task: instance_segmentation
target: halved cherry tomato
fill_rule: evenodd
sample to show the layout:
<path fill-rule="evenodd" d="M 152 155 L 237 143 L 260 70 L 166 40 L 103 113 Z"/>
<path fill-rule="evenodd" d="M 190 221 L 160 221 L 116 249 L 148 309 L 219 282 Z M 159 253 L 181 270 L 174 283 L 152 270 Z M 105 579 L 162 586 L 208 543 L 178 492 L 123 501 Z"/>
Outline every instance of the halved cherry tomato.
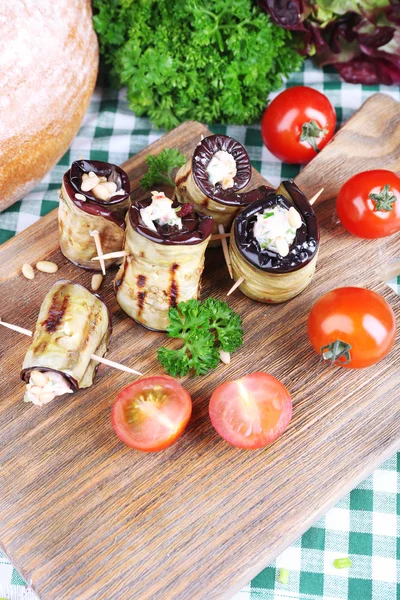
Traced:
<path fill-rule="evenodd" d="M 162 450 L 175 442 L 183 432 L 190 418 L 192 410 L 192 402 L 189 394 L 176 380 L 168 376 L 154 376 L 147 378 L 140 379 L 124 388 L 118 395 L 112 409 L 112 425 L 117 436 L 127 445 L 142 451 L 151 452 Z"/>
<path fill-rule="evenodd" d="M 240 448 L 253 449 L 264 447 L 278 438 L 286 428 L 291 419 L 292 411 L 292 402 L 288 391 L 280 381 L 271 375 L 263 372 L 256 372 L 245 376 L 240 379 L 226 382 L 216 388 L 211 397 L 209 407 L 209 414 L 213 426 L 221 437 L 233 445 Z"/>
<path fill-rule="evenodd" d="M 371 366 L 385 357 L 393 346 L 396 334 L 396 324 L 394 312 L 384 298 L 375 292 L 367 289 L 354 287 L 343 287 L 331 291 L 319 298 L 312 308 L 308 321 L 308 335 L 311 343 L 317 353 L 322 355 L 324 359 L 343 367 L 350 368 L 361 368 Z"/>
<path fill-rule="evenodd" d="M 315 157 L 318 151 L 322 149 L 333 136 L 336 124 L 336 113 L 327 97 L 315 89 L 304 86 L 296 86 L 288 89 L 279 94 L 270 104 L 263 115 L 261 127 L 263 141 L 268 150 L 278 158 L 286 163 L 305 164 Z"/>
<path fill-rule="evenodd" d="M 348 180 L 342 187 L 338 195 L 336 205 L 338 216 L 343 225 L 350 233 L 363 238 L 381 238 L 400 232 L 400 178 L 393 172 L 386 170 L 372 170 L 357 174 Z"/>

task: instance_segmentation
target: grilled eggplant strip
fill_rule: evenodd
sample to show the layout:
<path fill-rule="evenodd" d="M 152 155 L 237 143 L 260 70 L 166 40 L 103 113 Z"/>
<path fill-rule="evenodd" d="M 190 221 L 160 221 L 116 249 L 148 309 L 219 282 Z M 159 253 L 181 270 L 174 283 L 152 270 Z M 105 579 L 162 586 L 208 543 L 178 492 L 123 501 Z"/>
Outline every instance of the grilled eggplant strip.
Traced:
<path fill-rule="evenodd" d="M 23 363 L 21 378 L 28 383 L 32 370 L 47 371 L 53 371 L 62 375 L 67 381 L 72 389 L 86 388 L 92 385 L 96 372 L 98 364 L 90 358 L 93 353 L 103 357 L 106 352 L 111 333 L 111 319 L 108 309 L 101 299 L 90 292 L 81 285 L 65 280 L 60 280 L 54 284 L 45 297 L 41 306 L 34 334 Z"/>
<path fill-rule="evenodd" d="M 254 203 L 237 216 L 232 226 L 230 240 L 230 255 L 234 279 L 236 281 L 240 278 L 245 279 L 238 288 L 248 297 L 259 302 L 270 303 L 278 303 L 286 301 L 301 293 L 309 284 L 315 272 L 319 245 L 319 230 L 317 220 L 314 212 L 306 197 L 291 180 L 283 183 L 274 194 L 269 191 L 265 194 L 264 199 Z M 263 253 L 253 235 L 254 220 L 259 212 L 277 205 L 281 205 L 287 208 L 295 207 L 302 219 L 302 224 L 296 233 L 296 237 L 288 255 L 283 257 L 273 252 Z"/>
<path fill-rule="evenodd" d="M 134 203 L 127 218 L 125 250 L 129 252 L 118 272 L 114 283 L 117 301 L 123 310 L 133 319 L 150 329 L 165 331 L 169 323 L 168 310 L 179 302 L 199 297 L 201 276 L 204 268 L 204 256 L 212 231 L 212 219 L 197 215 L 198 224 L 197 229 L 188 233 L 184 230 L 168 237 L 148 229 L 140 222 L 139 213 L 142 203 Z"/>
<path fill-rule="evenodd" d="M 225 231 L 229 228 L 234 218 L 241 208 L 259 198 L 259 190 L 252 190 L 247 192 L 239 191 L 246 187 L 250 182 L 252 171 L 250 160 L 244 147 L 231 137 L 222 135 L 213 135 L 205 138 L 198 144 L 190 160 L 177 172 L 175 180 L 176 187 L 175 196 L 180 203 L 193 203 L 197 211 L 214 219 L 214 233 L 219 233 L 218 225 L 222 224 Z M 237 172 L 233 180 L 233 186 L 224 190 L 219 183 L 214 185 L 210 182 L 207 168 L 214 155 L 220 151 L 227 152 L 233 156 L 236 162 Z M 219 245 L 221 241 L 213 241 L 210 245 Z"/>
<path fill-rule="evenodd" d="M 90 260 L 98 255 L 95 242 L 90 232 L 95 230 L 99 231 L 103 254 L 121 250 L 123 245 L 125 225 L 125 216 L 130 204 L 129 196 L 130 190 L 129 180 L 125 172 L 117 166 L 99 161 L 76 161 L 64 176 L 60 196 L 60 202 L 58 215 L 60 235 L 60 247 L 63 254 L 73 263 L 84 268 L 100 270 L 101 265 Z M 82 178 L 89 171 L 114 182 L 117 187 L 117 195 L 112 196 L 106 201 L 95 197 L 92 190 L 85 192 L 81 191 Z M 108 259 L 105 265 L 120 264 L 120 259 Z"/>

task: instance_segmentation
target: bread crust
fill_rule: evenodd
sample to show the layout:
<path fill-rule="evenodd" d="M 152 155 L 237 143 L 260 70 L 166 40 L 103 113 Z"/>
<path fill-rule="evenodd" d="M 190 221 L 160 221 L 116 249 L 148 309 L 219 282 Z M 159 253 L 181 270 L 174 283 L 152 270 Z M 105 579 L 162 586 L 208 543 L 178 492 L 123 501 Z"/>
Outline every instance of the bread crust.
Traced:
<path fill-rule="evenodd" d="M 0 21 L 6 30 L 0 42 L 0 80 L 6 84 L 0 92 L 0 140 L 0 211 L 11 205 L 30 191 L 46 174 L 67 150 L 78 130 L 88 106 L 96 81 L 98 65 L 98 42 L 93 28 L 90 0 L 34 0 L 27 9 L 24 0 L 15 0 L 0 11 Z M 15 40 L 15 30 L 25 37 Z"/>

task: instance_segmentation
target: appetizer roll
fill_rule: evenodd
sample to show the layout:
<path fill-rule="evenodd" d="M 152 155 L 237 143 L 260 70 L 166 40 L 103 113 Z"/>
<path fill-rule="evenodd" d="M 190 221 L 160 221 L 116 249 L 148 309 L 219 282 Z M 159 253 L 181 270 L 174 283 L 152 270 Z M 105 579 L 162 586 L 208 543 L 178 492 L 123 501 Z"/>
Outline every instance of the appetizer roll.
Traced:
<path fill-rule="evenodd" d="M 96 372 L 98 363 L 91 359 L 92 353 L 102 357 L 106 353 L 111 333 L 111 319 L 108 309 L 101 299 L 93 294 L 81 285 L 65 280 L 60 280 L 54 284 L 43 300 L 40 310 L 34 334 L 23 363 L 21 377 L 27 384 L 24 400 L 41 406 L 51 401 L 54 397 L 70 393 L 80 388 L 86 388 L 92 385 Z"/>
<path fill-rule="evenodd" d="M 101 269 L 99 262 L 91 262 L 92 258 L 98 255 L 94 239 L 90 232 L 98 231 L 104 254 L 121 250 L 123 245 L 125 225 L 125 216 L 129 206 L 130 183 L 127 174 L 119 167 L 109 163 L 98 161 L 79 160 L 74 162 L 63 178 L 58 215 L 60 235 L 60 248 L 65 257 L 75 264 L 82 267 L 97 270 Z M 118 261 L 118 259 L 106 259 L 106 265 L 110 265 Z"/>
<path fill-rule="evenodd" d="M 218 225 L 222 224 L 226 230 L 241 207 L 253 201 L 255 197 L 253 192 L 237 193 L 250 182 L 252 171 L 250 160 L 244 147 L 239 142 L 228 136 L 222 135 L 212 135 L 203 139 L 197 146 L 191 159 L 178 171 L 175 179 L 176 189 L 176 198 L 182 203 L 193 203 L 196 210 L 205 215 L 212 216 L 214 220 L 214 233 L 218 233 Z"/>
<path fill-rule="evenodd" d="M 129 253 L 118 272 L 114 283 L 117 301 L 123 310 L 136 321 L 153 330 L 165 330 L 169 324 L 168 311 L 179 302 L 199 297 L 201 276 L 204 265 L 204 254 L 213 229 L 213 219 L 195 212 L 192 205 L 181 205 L 167 198 L 164 193 L 152 192 L 152 198 L 139 202 L 134 202 L 127 216 L 125 250 Z"/>
<path fill-rule="evenodd" d="M 266 191 L 263 199 L 253 203 L 242 211 L 236 218 L 232 227 L 230 239 L 230 255 L 235 282 L 240 278 L 245 279 L 238 288 L 249 298 L 262 302 L 278 303 L 286 301 L 302 292 L 309 284 L 315 271 L 319 242 L 319 231 L 316 216 L 306 197 L 292 181 L 284 181 L 276 192 Z"/>

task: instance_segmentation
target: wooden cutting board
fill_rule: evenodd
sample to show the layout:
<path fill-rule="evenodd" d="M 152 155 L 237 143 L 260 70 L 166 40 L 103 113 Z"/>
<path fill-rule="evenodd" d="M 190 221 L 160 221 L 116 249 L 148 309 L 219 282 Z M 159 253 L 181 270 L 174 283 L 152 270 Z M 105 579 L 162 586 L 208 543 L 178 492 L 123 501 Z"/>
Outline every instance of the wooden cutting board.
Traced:
<path fill-rule="evenodd" d="M 377 271 L 388 258 L 400 255 L 399 236 L 373 241 L 360 240 L 346 233 L 337 221 L 333 199 L 342 183 L 354 172 L 377 166 L 400 171 L 400 105 L 385 95 L 375 95 L 354 115 L 328 146 L 296 179 L 309 195 L 324 185 L 327 192 L 315 208 L 321 225 L 321 249 L 315 279 L 304 293 L 286 304 L 271 306 L 252 302 L 236 291 L 229 304 L 244 317 L 245 342 L 228 367 L 221 365 L 208 376 L 182 380 L 194 400 L 193 417 L 183 437 L 171 449 L 148 455 L 128 449 L 115 437 L 110 424 L 110 407 L 119 390 L 132 380 L 131 376 L 101 366 L 95 386 L 39 409 L 21 402 L 23 387 L 18 375 L 29 340 L 12 331 L 1 330 L 0 454 L 1 458 L 0 531 L 1 547 L 42 600 L 212 600 L 229 598 L 317 520 L 328 508 L 400 447 L 400 343 L 382 363 L 361 372 L 322 365 L 307 341 L 306 320 L 312 304 L 322 293 L 341 285 L 361 285 L 382 293 L 400 318 L 400 298 L 378 279 Z M 284 435 L 270 447 L 254 452 L 235 449 L 217 437 L 208 419 L 207 404 L 213 388 L 224 381 L 256 370 L 264 370 L 283 380 L 294 400 L 293 420 Z M 57 219 L 54 211 L 1 247 L 0 315 L 3 319 L 33 329 L 43 297 L 57 278 L 68 278 L 89 285 L 91 275 L 65 261 L 58 248 Z M 101 291 L 112 311 L 115 326 L 108 357 L 132 365 L 147 375 L 162 371 L 156 360 L 156 349 L 165 342 L 164 335 L 150 332 L 129 320 L 116 305 L 111 286 L 113 273 L 109 273 Z M 139 198 L 144 193 L 139 187 L 146 154 L 174 145 L 189 155 L 207 128 L 189 121 L 124 163 Z M 207 251 L 202 297 L 224 298 L 231 285 L 219 248 Z M 61 267 L 56 275 L 37 273 L 34 281 L 27 281 L 20 273 L 22 263 L 51 259 Z M 256 172 L 253 181 L 262 181 Z"/>

